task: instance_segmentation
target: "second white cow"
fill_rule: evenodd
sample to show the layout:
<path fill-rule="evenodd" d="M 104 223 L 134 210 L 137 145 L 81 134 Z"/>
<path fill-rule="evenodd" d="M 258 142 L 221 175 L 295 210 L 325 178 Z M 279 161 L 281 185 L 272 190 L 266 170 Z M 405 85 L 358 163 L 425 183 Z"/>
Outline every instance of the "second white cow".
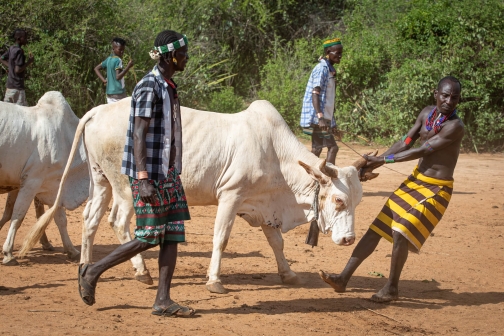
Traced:
<path fill-rule="evenodd" d="M 9 199 L 6 205 L 4 215 L 0 223 L 0 228 L 9 218 L 11 221 L 8 234 L 3 249 L 3 265 L 16 265 L 17 262 L 12 254 L 16 232 L 21 224 L 35 195 L 42 204 L 54 205 L 62 173 L 69 156 L 72 142 L 79 120 L 60 92 L 47 92 L 41 97 L 36 106 L 28 107 L 8 103 L 0 102 L 0 193 L 9 193 Z M 79 251 L 75 249 L 68 235 L 65 209 L 74 210 L 88 198 L 89 174 L 84 147 L 81 142 L 75 146 L 74 154 L 67 170 L 68 182 L 64 189 L 59 191 L 62 197 L 54 217 L 60 232 L 65 251 L 71 259 L 79 259 Z M 46 238 L 44 248 L 52 248 Z"/>
<path fill-rule="evenodd" d="M 219 205 L 215 221 L 212 256 L 208 272 L 207 290 L 221 294 L 226 291 L 221 282 L 220 273 L 222 255 L 227 244 L 236 215 L 240 216 L 252 226 L 261 228 L 274 252 L 278 267 L 278 272 L 283 282 L 289 284 L 298 283 L 298 277 L 290 268 L 283 253 L 283 239 L 281 234 L 312 220 L 318 209 L 318 224 L 322 232 L 332 231 L 332 240 L 339 245 L 350 245 L 355 241 L 354 224 L 354 212 L 362 197 L 362 188 L 358 176 L 358 170 L 364 162 L 360 161 L 352 166 L 341 168 L 330 165 L 315 156 L 300 143 L 275 108 L 268 101 L 255 101 L 245 111 L 234 114 L 223 114 L 182 108 L 183 140 L 183 164 L 182 181 L 190 206 Z M 92 176 L 92 188 L 89 201 L 85 209 L 81 263 L 90 263 L 92 259 L 92 243 L 99 223 L 113 196 L 113 203 L 109 221 L 122 244 L 130 240 L 129 225 L 133 212 L 131 192 L 127 176 L 121 175 L 120 171 L 130 108 L 130 99 L 125 99 L 117 103 L 99 106 L 90 111 L 82 118 L 73 143 L 78 143 L 81 132 L 85 133 L 85 143 Z M 53 210 L 50 209 L 27 239 L 21 253 L 26 253 L 39 238 L 46 226 Z M 137 271 L 136 279 L 148 283 L 152 281 L 143 261 L 139 255 L 131 260 Z M 65 180 L 65 174 L 62 179 L 62 186 Z"/>

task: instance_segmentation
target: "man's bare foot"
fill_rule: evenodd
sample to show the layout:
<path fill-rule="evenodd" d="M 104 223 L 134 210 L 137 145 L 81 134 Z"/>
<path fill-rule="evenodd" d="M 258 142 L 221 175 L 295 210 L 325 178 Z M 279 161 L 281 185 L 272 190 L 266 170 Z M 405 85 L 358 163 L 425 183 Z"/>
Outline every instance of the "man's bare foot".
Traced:
<path fill-rule="evenodd" d="M 339 275 L 334 274 L 332 275 L 321 270 L 320 269 L 319 274 L 319 275 L 323 281 L 330 285 L 336 292 L 342 293 L 346 291 L 346 283 L 341 279 Z"/>
<path fill-rule="evenodd" d="M 393 301 L 398 300 L 398 290 L 395 288 L 390 287 L 392 286 L 385 286 L 385 287 L 381 289 L 378 293 L 374 294 L 371 298 L 372 301 L 380 303 L 390 302 Z"/>

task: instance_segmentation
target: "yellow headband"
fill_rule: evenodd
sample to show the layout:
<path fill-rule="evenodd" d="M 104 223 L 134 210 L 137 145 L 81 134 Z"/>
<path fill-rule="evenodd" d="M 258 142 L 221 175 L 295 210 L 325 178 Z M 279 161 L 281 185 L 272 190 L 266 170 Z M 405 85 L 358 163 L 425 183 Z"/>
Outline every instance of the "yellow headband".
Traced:
<path fill-rule="evenodd" d="M 341 44 L 341 39 L 339 38 L 333 38 L 335 39 L 328 40 L 323 43 L 323 47 L 325 48 L 340 44 Z"/>

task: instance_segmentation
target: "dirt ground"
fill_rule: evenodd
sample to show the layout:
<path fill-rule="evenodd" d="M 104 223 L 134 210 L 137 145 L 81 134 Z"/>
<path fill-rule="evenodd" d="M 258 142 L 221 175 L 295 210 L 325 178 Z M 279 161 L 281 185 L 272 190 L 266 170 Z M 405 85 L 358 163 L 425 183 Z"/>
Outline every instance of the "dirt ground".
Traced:
<path fill-rule="evenodd" d="M 285 234 L 285 254 L 295 272 L 301 277 L 303 284 L 295 287 L 282 285 L 278 275 L 274 255 L 260 229 L 250 227 L 243 219 L 237 218 L 223 261 L 221 279 L 230 292 L 224 295 L 210 294 L 205 287 L 205 278 L 211 255 L 213 223 L 217 207 L 191 207 L 192 220 L 186 223 L 188 242 L 180 246 L 172 293 L 176 301 L 189 304 L 197 310 L 197 317 L 190 319 L 159 318 L 150 314 L 157 287 L 157 249 L 143 254 L 156 284 L 150 287 L 134 280 L 131 263 L 124 263 L 106 272 L 97 287 L 96 304 L 90 308 L 80 301 L 77 289 L 77 264 L 66 261 L 56 226 L 52 223 L 46 233 L 57 250 L 53 252 L 42 251 L 39 246 L 16 266 L 0 266 L 0 334 L 11 335 L 96 335 L 100 334 L 185 335 L 344 335 L 503 334 L 504 288 L 504 155 L 490 155 L 462 154 L 455 172 L 455 188 L 451 203 L 443 219 L 418 255 L 410 254 L 400 282 L 400 300 L 390 304 L 373 303 L 367 299 L 385 284 L 390 265 L 391 244 L 383 239 L 374 254 L 363 263 L 349 283 L 348 291 L 343 294 L 336 293 L 320 279 L 317 272 L 320 268 L 334 273 L 342 270 L 354 248 L 336 246 L 329 236 L 320 235 L 318 248 L 303 244 L 309 225 L 303 225 Z M 356 235 L 359 240 L 388 197 L 406 176 L 381 167 L 378 179 L 363 184 L 364 196 L 356 211 Z M 95 240 L 94 260 L 100 259 L 119 245 L 106 221 L 107 215 L 103 219 Z M 82 207 L 69 213 L 68 227 L 73 243 L 80 248 Z M 17 251 L 28 229 L 36 221 L 33 206 L 18 233 L 15 246 Z M 342 147 L 337 159 L 340 166 L 350 165 L 357 157 L 349 149 Z M 389 166 L 403 174 L 409 174 L 416 163 L 408 162 Z M 7 224 L 0 233 L 0 242 L 4 243 L 7 232 Z M 4 207 L 6 195 L 0 195 L 0 211 Z M 370 150 L 359 146 L 361 152 Z"/>

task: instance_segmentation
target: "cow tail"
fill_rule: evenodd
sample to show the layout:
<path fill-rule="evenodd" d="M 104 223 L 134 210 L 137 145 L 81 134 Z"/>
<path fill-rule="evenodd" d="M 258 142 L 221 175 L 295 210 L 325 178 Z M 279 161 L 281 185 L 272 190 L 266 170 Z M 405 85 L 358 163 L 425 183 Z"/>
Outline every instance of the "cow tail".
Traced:
<path fill-rule="evenodd" d="M 59 187 L 56 199 L 53 206 L 40 217 L 36 223 L 30 230 L 24 239 L 23 244 L 18 254 L 20 257 L 24 257 L 35 245 L 40 239 L 53 218 L 57 209 L 61 206 L 62 191 L 70 170 L 80 139 L 84 132 L 86 123 L 94 117 L 98 110 L 99 109 L 93 109 L 87 113 L 81 118 L 77 127 L 70 153 Z"/>

